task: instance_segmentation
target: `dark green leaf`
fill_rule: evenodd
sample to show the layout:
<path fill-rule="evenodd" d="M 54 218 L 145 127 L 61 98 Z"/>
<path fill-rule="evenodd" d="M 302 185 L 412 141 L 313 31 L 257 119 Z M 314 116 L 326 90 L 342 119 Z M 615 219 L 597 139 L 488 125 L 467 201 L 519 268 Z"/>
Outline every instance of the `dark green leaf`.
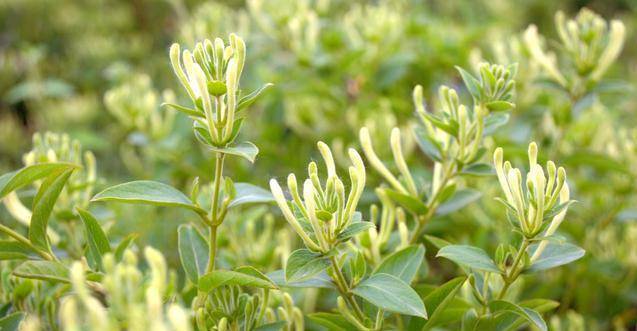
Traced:
<path fill-rule="evenodd" d="M 260 95 L 268 89 L 274 85 L 270 83 L 267 83 L 267 84 L 245 96 L 241 98 L 240 98 L 239 102 L 237 106 L 237 112 L 238 112 L 248 107 L 254 103 Z"/>
<path fill-rule="evenodd" d="M 475 100 L 480 100 L 482 92 L 481 83 L 472 75 L 460 67 L 458 66 L 454 66 L 459 72 L 466 87 L 469 92 Z"/>
<path fill-rule="evenodd" d="M 439 206 L 436 212 L 436 214 L 440 216 L 445 215 L 460 209 L 473 202 L 479 199 L 482 195 L 482 193 L 476 190 L 468 189 L 463 189 L 458 191 L 447 201 Z"/>
<path fill-rule="evenodd" d="M 199 213 L 204 213 L 206 212 L 194 204 L 185 194 L 170 186 L 160 182 L 144 180 L 140 180 L 116 185 L 106 189 L 94 196 L 91 201 L 113 201 L 127 203 L 137 203 L 164 206 L 173 206 L 187 208 Z"/>
<path fill-rule="evenodd" d="M 494 315 L 501 312 L 508 312 L 516 314 L 525 319 L 530 323 L 539 329 L 543 331 L 547 331 L 548 329 L 546 324 L 539 313 L 532 309 L 523 307 L 507 301 L 501 300 L 497 300 L 489 302 L 489 307 Z"/>
<path fill-rule="evenodd" d="M 343 241 L 347 240 L 352 237 L 353 237 L 362 232 L 375 227 L 375 226 L 372 222 L 364 221 L 357 222 L 352 222 L 341 232 L 337 236 L 339 241 Z"/>
<path fill-rule="evenodd" d="M 13 275 L 23 278 L 42 280 L 53 282 L 59 282 L 68 283 L 70 282 L 69 275 L 69 271 L 62 263 L 51 261 L 26 261 L 21 264 L 15 269 L 13 271 Z"/>
<path fill-rule="evenodd" d="M 259 151 L 257 146 L 250 142 L 243 142 L 241 143 L 235 144 L 224 148 L 220 148 L 209 146 L 212 151 L 232 155 L 239 156 L 244 158 L 252 163 L 254 163 L 256 157 Z"/>
<path fill-rule="evenodd" d="M 307 249 L 299 249 L 292 252 L 287 261 L 285 268 L 285 278 L 287 282 L 296 282 L 305 280 L 325 270 L 330 266 L 330 262 L 328 258 L 318 253 L 313 252 Z"/>
<path fill-rule="evenodd" d="M 480 176 L 488 176 L 496 174 L 493 168 L 490 164 L 482 163 L 476 163 L 464 168 L 461 173 L 465 175 Z"/>
<path fill-rule="evenodd" d="M 0 240 L 0 260 L 21 260 L 30 259 L 34 252 L 26 245 L 16 241 Z"/>
<path fill-rule="evenodd" d="M 510 117 L 509 113 L 495 113 L 491 114 L 485 119 L 483 135 L 488 136 L 492 134 L 499 128 L 508 123 Z"/>
<path fill-rule="evenodd" d="M 209 248 L 208 243 L 200 233 L 192 225 L 181 225 L 178 229 L 178 249 L 181 263 L 187 277 L 193 284 L 197 284 L 199 277 L 205 274 L 209 257 Z"/>
<path fill-rule="evenodd" d="M 437 257 L 444 257 L 462 266 L 468 267 L 472 269 L 496 273 L 500 273 L 500 271 L 491 258 L 481 249 L 476 247 L 464 245 L 451 245 L 441 248 L 438 252 Z"/>
<path fill-rule="evenodd" d="M 352 292 L 376 306 L 386 311 L 407 315 L 427 318 L 427 313 L 424 304 L 416 292 L 407 284 L 400 279 L 392 275 L 379 273 L 373 275 L 360 283 L 354 288 Z"/>
<path fill-rule="evenodd" d="M 23 312 L 16 312 L 9 315 L 0 318 L 0 331 L 18 331 L 20 326 L 20 324 L 27 314 Z"/>
<path fill-rule="evenodd" d="M 61 192 L 73 171 L 73 168 L 63 170 L 58 174 L 54 173 L 45 179 L 38 191 L 33 202 L 31 219 L 28 234 L 29 239 L 33 245 L 48 252 L 50 251 L 50 247 L 47 236 L 47 232 L 48 222 L 56 202 Z"/>
<path fill-rule="evenodd" d="M 320 312 L 308 314 L 308 318 L 313 322 L 331 331 L 343 331 L 356 330 L 356 326 L 353 325 L 345 319 L 342 315 L 330 313 Z"/>
<path fill-rule="evenodd" d="M 428 156 L 431 160 L 436 161 L 442 161 L 441 147 L 439 143 L 434 139 L 427 134 L 422 128 L 416 127 L 414 130 L 414 136 L 416 137 L 416 141 L 419 147 L 424 154 Z"/>
<path fill-rule="evenodd" d="M 236 191 L 236 195 L 234 199 L 230 202 L 229 207 L 239 206 L 240 205 L 254 203 L 268 203 L 274 201 L 274 199 L 270 191 L 264 189 L 260 187 L 247 183 L 235 183 L 234 186 Z"/>
<path fill-rule="evenodd" d="M 426 204 L 419 199 L 406 194 L 400 193 L 396 191 L 389 189 L 384 189 L 385 193 L 394 201 L 401 206 L 409 211 L 418 215 L 423 215 L 427 213 L 428 209 Z"/>
<path fill-rule="evenodd" d="M 373 273 L 375 274 L 382 273 L 396 276 L 408 284 L 413 280 L 417 273 L 424 258 L 425 250 L 424 246 L 420 245 L 412 245 L 393 253 L 385 258 Z"/>
<path fill-rule="evenodd" d="M 205 116 L 202 112 L 197 110 L 172 103 L 162 103 L 159 107 L 163 107 L 167 106 L 172 108 L 189 116 L 204 118 Z"/>
<path fill-rule="evenodd" d="M 334 289 L 336 288 L 333 283 L 331 279 L 326 272 L 322 272 L 312 277 L 302 281 L 294 282 L 287 282 L 285 279 L 285 274 L 284 270 L 277 270 L 267 274 L 267 277 L 273 281 L 276 285 L 280 287 L 297 288 L 319 288 Z"/>
<path fill-rule="evenodd" d="M 4 198 L 9 193 L 48 176 L 55 173 L 60 174 L 66 169 L 75 169 L 80 167 L 69 163 L 42 163 L 25 167 L 21 169 L 0 176 L 0 199 Z"/>
<path fill-rule="evenodd" d="M 86 237 L 88 244 L 89 250 L 97 264 L 101 268 L 103 256 L 111 251 L 110 244 L 106 235 L 99 224 L 99 223 L 92 214 L 87 211 L 80 208 L 76 208 L 77 212 L 79 213 L 80 217 L 84 224 Z"/>
<path fill-rule="evenodd" d="M 275 284 L 258 277 L 241 272 L 226 270 L 215 270 L 199 278 L 198 285 L 200 291 L 209 292 L 219 287 L 233 285 L 244 286 L 273 289 L 277 288 Z"/>
<path fill-rule="evenodd" d="M 567 264 L 576 260 L 577 260 L 585 255 L 584 249 L 569 243 L 559 243 L 549 242 L 544 249 L 537 260 L 536 259 L 528 269 L 528 271 L 532 272 L 544 270 Z M 533 251 L 537 245 L 533 245 L 531 249 Z"/>

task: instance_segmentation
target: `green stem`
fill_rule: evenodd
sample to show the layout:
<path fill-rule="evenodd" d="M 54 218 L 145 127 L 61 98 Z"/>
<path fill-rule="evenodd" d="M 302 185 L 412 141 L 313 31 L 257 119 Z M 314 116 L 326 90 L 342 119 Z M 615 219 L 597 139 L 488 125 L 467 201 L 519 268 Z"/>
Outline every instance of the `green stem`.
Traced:
<path fill-rule="evenodd" d="M 522 270 L 520 267 L 520 263 L 530 243 L 528 239 L 524 238 L 518 251 L 511 267 L 508 272 L 507 271 L 503 277 L 505 283 L 502 289 L 496 298 L 499 300 L 503 298 L 510 287 L 511 284 L 515 282 Z"/>
<path fill-rule="evenodd" d="M 214 185 L 211 207 L 211 223 L 209 234 L 209 259 L 206 272 L 208 273 L 214 270 L 217 247 L 217 232 L 218 226 L 222 223 L 223 219 L 218 219 L 219 213 L 219 202 L 221 182 L 223 177 L 223 173 L 224 153 L 217 153 L 216 155 Z"/>
<path fill-rule="evenodd" d="M 57 260 L 54 256 L 49 253 L 42 250 L 33 245 L 29 240 L 18 233 L 14 231 L 10 228 L 0 223 L 0 232 L 2 232 L 28 247 L 35 252 L 44 259 L 50 261 Z"/>
<path fill-rule="evenodd" d="M 434 194 L 429 201 L 427 208 L 427 213 L 417 218 L 418 223 L 417 223 L 416 227 L 412 233 L 412 237 L 410 239 L 410 244 L 414 244 L 418 242 L 422 234 L 427 223 L 434 217 L 437 210 L 438 204 L 436 200 L 441 192 L 445 187 L 448 181 L 452 179 L 456 175 L 453 171 L 453 164 L 446 169 L 446 170 L 443 176 L 440 187 Z"/>
<path fill-rule="evenodd" d="M 356 318 L 360 321 L 364 321 L 365 319 L 364 315 L 361 309 L 355 299 L 354 299 L 346 280 L 340 269 L 337 262 L 335 257 L 331 255 L 330 259 L 332 266 L 334 270 L 335 279 L 333 279 L 337 286 L 338 291 L 347 303 L 353 310 Z"/>

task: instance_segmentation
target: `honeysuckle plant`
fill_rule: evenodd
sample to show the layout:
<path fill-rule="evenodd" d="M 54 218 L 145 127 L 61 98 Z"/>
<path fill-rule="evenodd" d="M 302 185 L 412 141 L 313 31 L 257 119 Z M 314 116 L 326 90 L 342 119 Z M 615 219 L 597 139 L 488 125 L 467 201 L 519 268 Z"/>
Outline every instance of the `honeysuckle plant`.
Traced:
<path fill-rule="evenodd" d="M 547 74 L 552 85 L 567 94 L 569 106 L 605 86 L 602 78 L 621 50 L 625 29 L 617 20 L 609 23 L 585 9 L 573 21 L 558 13 L 556 20 L 561 47 L 555 62 L 533 27 L 498 57 L 505 65 L 473 61 L 472 70 L 457 69 L 465 87 L 440 87 L 435 102 L 425 105 L 432 76 L 424 77 L 408 99 L 400 80 L 418 59 L 407 40 L 422 27 L 407 3 L 386 1 L 349 7 L 327 1 L 303 2 L 281 7 L 283 2 L 248 1 L 247 10 L 216 6 L 196 20 L 222 20 L 224 26 L 192 24 L 188 37 L 210 35 L 207 29 L 225 29 L 234 24 L 253 35 L 258 55 L 267 54 L 271 65 L 246 71 L 246 44 L 237 35 L 196 42 L 191 50 L 174 43 L 169 52 L 170 67 L 185 95 L 166 97 L 162 106 L 148 76 L 139 75 L 107 92 L 103 101 L 120 128 L 145 135 L 150 149 L 183 123 L 189 124 L 204 153 L 204 165 L 192 164 L 192 171 L 171 182 L 140 180 L 111 186 L 94 195 L 97 175 L 95 157 L 64 133 L 35 135 L 33 150 L 25 155 L 23 168 L 0 176 L 0 197 L 5 207 L 0 213 L 0 330 L 215 330 L 219 331 L 312 330 L 435 330 L 604 329 L 590 322 L 588 302 L 572 289 L 596 262 L 603 262 L 606 283 L 597 285 L 625 301 L 633 299 L 636 264 L 634 214 L 622 208 L 634 202 L 634 193 L 621 194 L 608 219 L 584 218 L 577 209 L 600 205 L 581 183 L 583 173 L 571 170 L 572 159 L 542 145 L 537 129 L 512 136 L 518 127 L 500 130 L 521 107 L 515 96 L 534 86 L 536 75 Z M 630 182 L 635 177 L 634 132 L 619 130 L 613 137 L 595 136 L 619 164 L 613 180 Z M 246 94 L 244 72 L 257 75 L 281 71 L 283 86 L 261 115 L 249 109 L 270 84 Z M 301 181 L 292 173 L 282 180 L 276 177 L 297 165 L 288 159 L 312 160 L 304 143 L 312 139 L 323 162 L 310 161 Z M 245 136 L 286 155 L 263 153 L 279 166 L 243 169 L 243 158 L 253 163 L 259 151 Z M 144 208 L 119 209 L 106 201 L 165 207 L 148 214 Z M 229 178 L 270 178 L 269 190 Z M 629 309 L 611 322 L 614 327 L 627 329 L 632 323 Z M 151 168 L 158 160 L 148 160 L 148 168 L 141 166 L 141 177 L 155 177 Z M 435 43 L 442 28 L 431 25 L 428 42 Z M 151 238 L 146 227 L 161 228 L 166 237 Z M 551 91 L 533 92 L 549 103 L 556 101 Z M 88 139 L 99 157 L 111 151 Z M 138 234 L 129 231 L 137 217 L 144 227 Z M 416 116 L 413 123 L 405 116 L 413 101 Z M 513 167 L 526 149 L 528 164 Z M 245 120 L 256 124 L 246 135 L 241 129 Z M 596 224 L 592 232 L 577 222 L 589 221 Z M 572 209 L 571 190 L 582 202 Z M 572 149 L 572 137 L 565 136 L 564 150 Z M 173 119 L 173 110 L 189 117 Z M 562 304 L 549 321 L 543 318 Z M 429 159 L 421 163 L 416 148 Z M 278 125 L 274 139 L 269 129 Z"/>
<path fill-rule="evenodd" d="M 484 136 L 491 134 L 508 120 L 507 111 L 515 107 L 512 101 L 515 83 L 513 79 L 518 65 L 503 66 L 484 63 L 479 67 L 479 79 L 458 67 L 468 90 L 473 98 L 473 108 L 469 109 L 460 102 L 457 91 L 443 85 L 439 90 L 440 108 L 439 113 L 429 113 L 424 106 L 422 87 L 418 86 L 414 89 L 413 98 L 420 124 L 414 128 L 413 133 L 420 148 L 434 163 L 431 183 L 427 186 L 417 185 L 403 154 L 401 131 L 398 127 L 391 131 L 390 145 L 395 165 L 399 172 L 398 176 L 394 175 L 376 154 L 367 128 L 362 128 L 359 135 L 361 144 L 371 166 L 382 176 L 389 186 L 380 188 L 384 194 L 412 214 L 416 224 L 410 235 L 410 243 L 416 243 L 421 240 L 425 225 L 436 215 L 443 215 L 458 209 L 480 197 L 479 192 L 472 190 L 457 190 L 459 184 L 457 178 L 462 176 L 489 175 L 492 167 L 479 161 L 486 150 L 483 146 Z"/>
<path fill-rule="evenodd" d="M 547 326 L 536 309 L 543 309 L 556 303 L 547 302 L 509 302 L 508 290 L 522 274 L 536 272 L 567 264 L 582 257 L 585 250 L 566 242 L 564 238 L 555 234 L 567 213 L 568 207 L 571 203 L 565 170 L 561 167 L 557 168 L 553 161 L 548 161 L 545 168 L 538 164 L 538 149 L 536 143 L 530 143 L 528 150 L 529 167 L 525 177 L 519 168 L 513 168 L 509 161 L 503 161 L 503 148 L 497 148 L 493 157 L 499 183 L 505 198 L 499 200 L 506 208 L 506 216 L 512 231 L 522 237 L 518 248 L 502 243 L 497 247 L 494 260 L 482 248 L 466 245 L 446 245 L 438 251 L 437 256 L 449 259 L 461 266 L 469 276 L 472 297 L 478 304 L 476 308 L 468 310 L 463 317 L 463 328 L 468 330 L 479 329 L 490 329 L 501 323 L 510 329 L 514 323 L 506 314 L 512 312 L 541 330 L 548 330 Z"/>

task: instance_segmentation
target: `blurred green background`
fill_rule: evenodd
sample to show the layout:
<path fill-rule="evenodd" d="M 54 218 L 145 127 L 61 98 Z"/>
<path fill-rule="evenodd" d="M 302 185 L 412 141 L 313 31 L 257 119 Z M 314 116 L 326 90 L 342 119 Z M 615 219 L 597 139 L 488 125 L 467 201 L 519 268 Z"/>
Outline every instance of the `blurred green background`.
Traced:
<path fill-rule="evenodd" d="M 236 33 L 244 37 L 249 50 L 242 85 L 249 91 L 269 81 L 276 85 L 251 109 L 243 135 L 262 149 L 254 166 L 242 160 L 232 160 L 226 169 L 235 181 L 246 181 L 265 187 L 269 178 L 302 172 L 308 161 L 316 157 L 315 144 L 318 139 L 330 143 L 340 163 L 348 146 L 356 147 L 359 127 L 369 126 L 378 142 L 387 142 L 392 126 L 407 127 L 413 119 L 412 90 L 417 83 L 423 86 L 427 100 L 433 99 L 440 84 L 458 87 L 462 83 L 454 65 L 470 68 L 479 60 L 520 62 L 517 90 L 518 105 L 506 130 L 490 142 L 523 159 L 528 141 L 539 141 L 543 159 L 550 158 L 566 167 L 576 200 L 562 231 L 589 252 L 583 260 L 535 279 L 527 287 L 528 297 L 548 297 L 562 302 L 555 318 L 582 320 L 592 329 L 634 328 L 637 311 L 637 240 L 635 186 L 637 155 L 624 145 L 634 139 L 617 133 L 635 128 L 637 104 L 634 85 L 637 79 L 636 0 L 561 1 L 449 0 L 411 1 L 272 1 L 100 0 L 4 0 L 0 4 L 0 174 L 22 166 L 22 155 L 31 149 L 31 136 L 36 132 L 65 132 L 97 155 L 98 188 L 132 179 L 153 178 L 185 189 L 196 175 L 208 181 L 212 174 L 211 156 L 194 140 L 188 119 L 159 107 L 162 100 L 187 99 L 169 67 L 168 48 L 175 41 L 190 49 L 197 40 Z M 573 17 L 584 6 L 604 17 L 622 20 L 628 29 L 624 50 L 606 77 L 622 83 L 624 88 L 601 94 L 579 115 L 560 117 L 563 100 L 536 84 L 523 56 L 504 58 L 498 52 L 497 43 L 509 43 L 533 22 L 544 36 L 555 37 L 553 18 L 558 9 Z M 493 249 L 493 238 L 512 236 L 502 232 L 503 213 L 490 197 L 460 213 L 434 222 L 428 232 L 448 239 Z M 112 231 L 122 236 L 131 232 L 141 233 L 140 241 L 160 247 L 175 264 L 175 227 L 187 216 L 161 209 L 123 207 L 101 213 L 115 221 Z M 425 157 L 413 151 L 409 157 L 415 171 L 426 177 L 429 167 Z M 498 196 L 496 180 L 477 180 L 486 196 Z M 366 204 L 374 200 L 371 189 L 380 179 L 371 177 Z M 433 278 L 450 276 L 444 268 Z M 553 121 L 547 124 L 545 114 L 553 114 Z"/>

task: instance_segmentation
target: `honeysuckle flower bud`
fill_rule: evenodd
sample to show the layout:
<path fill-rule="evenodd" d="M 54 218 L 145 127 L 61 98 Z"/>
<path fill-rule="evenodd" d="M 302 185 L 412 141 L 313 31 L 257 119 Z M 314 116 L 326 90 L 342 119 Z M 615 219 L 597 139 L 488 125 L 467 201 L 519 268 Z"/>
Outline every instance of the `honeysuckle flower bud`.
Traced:
<path fill-rule="evenodd" d="M 528 153 L 529 161 L 529 171 L 524 179 L 526 190 L 523 190 L 522 181 L 522 172 L 518 169 L 512 168 L 508 162 L 503 162 L 503 150 L 498 147 L 494 153 L 494 163 L 497 176 L 505 196 L 504 202 L 517 220 L 524 235 L 530 238 L 535 237 L 542 229 L 546 221 L 546 215 L 555 209 L 557 213 L 553 217 L 549 227 L 551 231 L 546 231 L 545 235 L 552 235 L 561 222 L 567 210 L 569 199 L 565 170 L 561 167 L 556 170 L 555 164 L 551 161 L 547 162 L 546 171 L 537 163 L 537 157 L 538 151 L 537 146 L 534 142 L 529 145 Z M 559 204 L 556 203 L 559 196 Z"/>
<path fill-rule="evenodd" d="M 400 192 L 400 193 L 407 194 L 408 192 L 396 177 L 390 172 L 377 155 L 374 150 L 369 131 L 366 127 L 360 128 L 359 137 L 362 148 L 368 160 L 374 169 L 380 173 L 394 189 Z"/>
<path fill-rule="evenodd" d="M 352 164 L 349 168 L 351 190 L 345 199 L 345 188 L 343 183 L 336 173 L 335 163 L 330 148 L 320 141 L 317 145 L 327 169 L 328 176 L 324 185 L 319 177 L 317 163 L 311 162 L 308 167 L 308 179 L 304 180 L 302 196 L 299 194 L 297 181 L 294 175 L 290 174 L 287 179 L 288 189 L 293 199 L 289 203 L 275 178 L 270 181 L 270 186 L 272 193 L 284 216 L 296 233 L 300 236 L 307 248 L 315 251 L 328 252 L 337 241 L 338 234 L 351 223 L 356 207 L 364 189 L 365 181 L 365 169 L 363 161 L 355 150 L 350 149 L 348 153 Z M 307 233 L 300 222 L 308 222 L 312 233 Z M 300 218 L 289 208 L 291 206 L 298 210 Z"/>
<path fill-rule="evenodd" d="M 543 51 L 537 29 L 536 25 L 530 25 L 526 30 L 524 34 L 524 40 L 527 47 L 532 56 L 556 82 L 563 86 L 567 86 L 567 81 L 557 67 L 554 57 L 549 56 Z"/>

